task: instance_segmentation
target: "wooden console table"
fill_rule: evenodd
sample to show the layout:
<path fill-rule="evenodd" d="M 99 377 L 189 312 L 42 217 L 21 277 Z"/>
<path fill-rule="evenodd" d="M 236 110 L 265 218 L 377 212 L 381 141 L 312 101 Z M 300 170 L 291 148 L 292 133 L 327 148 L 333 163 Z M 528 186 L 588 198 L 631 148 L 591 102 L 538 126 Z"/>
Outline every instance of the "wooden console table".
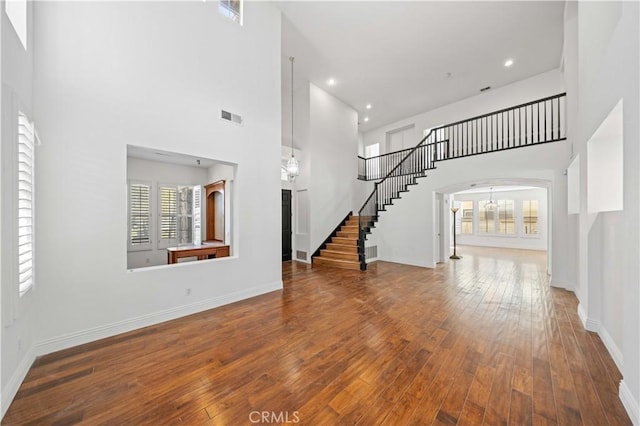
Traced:
<path fill-rule="evenodd" d="M 197 257 L 198 260 L 204 260 L 209 258 L 212 256 L 216 258 L 227 257 L 230 255 L 230 250 L 229 245 L 225 245 L 222 243 L 204 243 L 200 246 L 189 245 L 187 246 L 173 247 L 167 248 L 168 264 L 172 264 L 177 263 L 179 258 L 193 257 Z"/>

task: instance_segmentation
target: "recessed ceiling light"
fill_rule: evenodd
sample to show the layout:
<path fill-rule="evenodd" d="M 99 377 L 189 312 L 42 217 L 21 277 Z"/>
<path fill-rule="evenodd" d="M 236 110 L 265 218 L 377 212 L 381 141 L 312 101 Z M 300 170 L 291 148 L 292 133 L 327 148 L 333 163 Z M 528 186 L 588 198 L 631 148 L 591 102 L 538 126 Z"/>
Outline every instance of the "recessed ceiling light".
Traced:
<path fill-rule="evenodd" d="M 372 107 L 372 105 L 371 104 L 367 104 L 366 107 L 366 109 L 371 109 Z"/>
<path fill-rule="evenodd" d="M 367 118 L 366 116 L 364 119 L 364 122 L 368 122 L 369 120 L 368 116 Z"/>
<path fill-rule="evenodd" d="M 336 80 L 333 78 L 331 78 L 327 80 L 327 84 L 331 86 L 334 86 L 336 84 Z"/>
<path fill-rule="evenodd" d="M 511 67 L 513 65 L 514 61 L 511 59 L 509 59 L 505 61 L 504 66 L 507 67 Z"/>

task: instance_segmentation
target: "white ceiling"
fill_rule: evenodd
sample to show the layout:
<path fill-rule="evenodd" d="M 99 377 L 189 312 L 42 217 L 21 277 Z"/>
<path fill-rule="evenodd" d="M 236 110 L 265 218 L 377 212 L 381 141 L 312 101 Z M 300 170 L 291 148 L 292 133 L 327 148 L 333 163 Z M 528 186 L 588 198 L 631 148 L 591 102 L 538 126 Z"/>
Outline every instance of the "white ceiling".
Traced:
<path fill-rule="evenodd" d="M 415 114 L 426 111 L 478 94 L 480 89 L 487 86 L 499 87 L 559 67 L 562 54 L 564 1 L 470 2 L 329 1 L 285 1 L 276 3 L 283 13 L 282 44 L 283 143 L 288 144 L 290 100 L 290 56 L 295 56 L 294 85 L 297 89 L 309 80 L 359 111 L 360 131 L 367 131 Z M 514 59 L 514 65 L 506 69 L 503 64 L 508 57 Z M 331 77 L 336 78 L 337 84 L 331 88 L 326 82 Z M 374 107 L 368 111 L 364 108 L 369 102 Z M 366 114 L 370 119 L 367 124 L 362 120 Z"/>

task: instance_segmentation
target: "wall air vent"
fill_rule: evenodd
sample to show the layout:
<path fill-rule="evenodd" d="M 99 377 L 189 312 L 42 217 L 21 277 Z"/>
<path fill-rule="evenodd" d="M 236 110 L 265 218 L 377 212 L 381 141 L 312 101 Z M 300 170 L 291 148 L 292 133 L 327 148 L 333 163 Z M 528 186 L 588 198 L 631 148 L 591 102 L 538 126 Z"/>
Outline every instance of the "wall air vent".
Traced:
<path fill-rule="evenodd" d="M 365 247 L 365 258 L 366 260 L 373 259 L 377 258 L 377 250 L 378 248 L 376 244 L 375 246 L 371 246 Z"/>
<path fill-rule="evenodd" d="M 243 120 L 241 116 L 221 109 L 221 113 L 220 118 L 223 120 L 231 122 L 238 125 L 242 125 Z"/>
<path fill-rule="evenodd" d="M 304 251 L 297 250 L 296 253 L 296 258 L 299 260 L 306 261 L 307 259 L 307 253 L 308 252 Z"/>
<path fill-rule="evenodd" d="M 480 92 L 485 92 L 491 89 L 491 86 L 487 86 L 485 87 L 480 89 Z"/>

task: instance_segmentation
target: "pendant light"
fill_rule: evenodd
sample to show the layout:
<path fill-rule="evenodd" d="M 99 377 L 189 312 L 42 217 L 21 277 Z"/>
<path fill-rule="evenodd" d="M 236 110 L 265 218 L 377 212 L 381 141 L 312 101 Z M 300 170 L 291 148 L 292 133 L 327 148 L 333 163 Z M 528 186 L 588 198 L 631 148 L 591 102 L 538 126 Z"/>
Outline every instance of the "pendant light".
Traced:
<path fill-rule="evenodd" d="M 493 188 L 491 186 L 490 191 L 490 198 L 489 202 L 485 204 L 485 209 L 490 210 L 490 211 L 495 210 L 498 206 L 497 202 L 494 201 L 492 197 L 492 190 Z"/>
<path fill-rule="evenodd" d="M 294 117 L 294 99 L 293 76 L 293 71 L 294 57 L 290 57 L 289 59 L 291 63 L 291 156 L 288 161 L 286 166 L 288 181 L 293 183 L 299 174 L 299 165 L 294 155 L 294 139 L 293 135 Z"/>

